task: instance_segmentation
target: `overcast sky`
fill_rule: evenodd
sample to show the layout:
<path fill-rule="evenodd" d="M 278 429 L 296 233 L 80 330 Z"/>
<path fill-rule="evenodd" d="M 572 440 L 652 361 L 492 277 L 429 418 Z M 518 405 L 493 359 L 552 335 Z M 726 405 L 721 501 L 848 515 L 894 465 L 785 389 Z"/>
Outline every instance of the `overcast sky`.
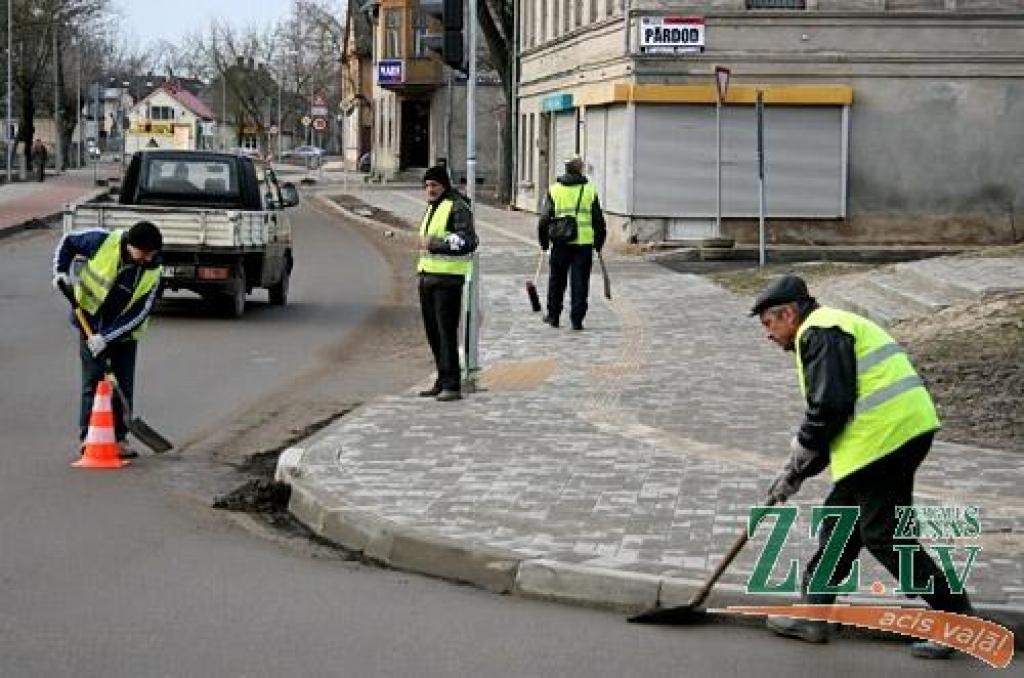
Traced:
<path fill-rule="evenodd" d="M 287 0 L 170 0 L 163 2 L 152 0 L 114 0 L 125 20 L 123 28 L 141 48 L 158 39 L 164 39 L 177 44 L 184 35 L 205 24 L 212 18 L 223 18 L 239 28 L 254 25 L 265 26 L 287 15 L 291 3 Z"/>

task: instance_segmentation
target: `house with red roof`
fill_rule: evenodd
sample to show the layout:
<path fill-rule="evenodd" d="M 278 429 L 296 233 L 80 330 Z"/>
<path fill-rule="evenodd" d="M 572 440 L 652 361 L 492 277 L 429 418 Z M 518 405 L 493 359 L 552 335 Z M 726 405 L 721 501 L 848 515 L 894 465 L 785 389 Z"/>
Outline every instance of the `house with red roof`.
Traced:
<path fill-rule="evenodd" d="M 216 116 L 206 103 L 173 80 L 169 80 L 136 103 L 128 113 L 129 126 L 125 141 L 125 151 L 129 154 L 148 148 L 162 148 L 186 150 L 213 148 L 216 142 Z"/>

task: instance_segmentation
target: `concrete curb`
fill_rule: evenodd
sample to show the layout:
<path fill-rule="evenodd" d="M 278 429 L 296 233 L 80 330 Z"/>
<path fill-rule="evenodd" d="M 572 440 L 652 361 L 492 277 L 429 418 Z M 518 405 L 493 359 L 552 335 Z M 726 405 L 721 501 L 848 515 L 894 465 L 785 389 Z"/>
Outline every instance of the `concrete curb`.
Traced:
<path fill-rule="evenodd" d="M 0 239 L 2 239 L 23 231 L 35 228 L 34 224 L 38 222 L 46 222 L 65 213 L 70 204 L 86 203 L 94 201 L 97 198 L 109 192 L 107 188 L 94 190 L 73 203 L 67 203 L 58 210 L 42 215 L 37 215 L 17 224 L 0 227 Z"/>
<path fill-rule="evenodd" d="M 687 604 L 704 582 L 571 564 L 540 558 L 530 558 L 507 550 L 450 539 L 426 529 L 406 527 L 368 512 L 352 509 L 335 495 L 321 489 L 315 479 L 306 477 L 301 465 L 302 448 L 291 448 L 281 457 L 276 476 L 291 487 L 290 512 L 320 537 L 386 567 L 475 586 L 491 592 L 631 614 L 656 606 L 671 607 Z M 768 595 L 752 596 L 733 583 L 717 585 L 705 603 L 708 610 L 723 610 L 722 618 L 737 624 L 762 625 L 760 617 L 732 615 L 722 608 L 737 605 L 788 605 L 798 602 L 798 596 Z M 1016 647 L 1024 647 L 1024 608 L 994 604 L 977 603 L 974 608 L 980 616 L 1002 624 L 1014 632 Z M 867 629 L 847 628 L 845 634 L 891 639 L 891 634 Z M 862 604 L 894 604 L 893 599 L 857 599 Z M 899 600 L 903 607 L 924 607 L 922 600 Z"/>

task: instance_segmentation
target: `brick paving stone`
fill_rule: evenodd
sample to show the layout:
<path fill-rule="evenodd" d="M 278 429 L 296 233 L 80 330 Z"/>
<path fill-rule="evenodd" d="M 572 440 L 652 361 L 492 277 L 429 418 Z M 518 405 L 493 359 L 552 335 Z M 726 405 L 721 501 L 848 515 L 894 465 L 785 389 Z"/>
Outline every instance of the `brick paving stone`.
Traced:
<path fill-rule="evenodd" d="M 526 389 L 481 391 L 454 405 L 422 400 L 411 393 L 382 398 L 357 410 L 334 425 L 300 463 L 300 472 L 350 505 L 406 526 L 425 528 L 472 545 L 502 547 L 531 558 L 695 580 L 706 576 L 747 524 L 747 515 L 786 459 L 789 438 L 803 411 L 792 358 L 765 340 L 746 312 L 750 304 L 700 277 L 673 273 L 649 263 L 609 257 L 615 299 L 603 300 L 599 278 L 592 280 L 591 310 L 583 333 L 545 327 L 527 305 L 522 287 L 537 253 L 515 238 L 482 229 L 482 297 L 487 314 L 480 344 L 483 366 L 552 360 L 555 369 Z M 967 588 L 980 600 L 1024 604 L 1024 565 L 1020 557 L 1024 531 L 1024 468 L 1018 454 L 943 443 L 940 438 L 918 475 L 917 499 L 920 503 L 980 505 L 984 548 Z M 808 481 L 795 503 L 802 511 L 780 561 L 808 559 L 816 546 L 808 534 L 808 512 L 828 492 L 826 477 Z M 742 587 L 751 573 L 768 530 L 759 531 L 722 581 Z M 532 234 L 532 217 L 479 207 L 480 217 L 524 238 Z M 414 200 L 365 189 L 357 197 L 398 214 L 419 218 Z M 868 556 L 862 559 L 862 586 L 878 579 L 891 591 L 893 579 Z"/>

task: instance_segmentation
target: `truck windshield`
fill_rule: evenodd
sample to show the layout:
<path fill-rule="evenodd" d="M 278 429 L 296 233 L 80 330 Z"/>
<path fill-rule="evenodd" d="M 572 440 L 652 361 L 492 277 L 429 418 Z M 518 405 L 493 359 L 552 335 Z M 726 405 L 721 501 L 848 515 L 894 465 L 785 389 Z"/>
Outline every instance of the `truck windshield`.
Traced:
<path fill-rule="evenodd" d="M 143 190 L 150 193 L 199 195 L 223 198 L 237 198 L 239 193 L 238 188 L 238 178 L 231 163 L 206 160 L 168 159 L 153 159 L 148 165 L 148 170 Z"/>

